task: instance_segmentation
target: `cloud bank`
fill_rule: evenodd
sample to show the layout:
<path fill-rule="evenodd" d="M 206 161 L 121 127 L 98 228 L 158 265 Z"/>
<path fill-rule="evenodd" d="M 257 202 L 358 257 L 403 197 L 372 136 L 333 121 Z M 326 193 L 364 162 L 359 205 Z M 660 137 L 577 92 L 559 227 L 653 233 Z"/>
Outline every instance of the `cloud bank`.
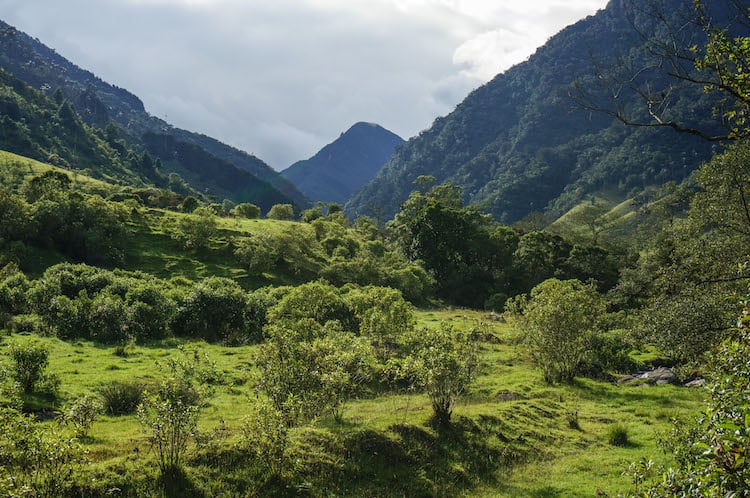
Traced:
<path fill-rule="evenodd" d="M 374 121 L 407 139 L 429 126 L 434 119 L 451 111 L 471 90 L 527 57 L 557 31 L 605 6 L 606 0 L 270 0 L 33 0 L 0 0 L 1 19 L 41 40 L 78 65 L 141 97 L 149 112 L 183 128 L 209 135 L 260 157 L 278 170 L 310 156 L 357 121 Z"/>

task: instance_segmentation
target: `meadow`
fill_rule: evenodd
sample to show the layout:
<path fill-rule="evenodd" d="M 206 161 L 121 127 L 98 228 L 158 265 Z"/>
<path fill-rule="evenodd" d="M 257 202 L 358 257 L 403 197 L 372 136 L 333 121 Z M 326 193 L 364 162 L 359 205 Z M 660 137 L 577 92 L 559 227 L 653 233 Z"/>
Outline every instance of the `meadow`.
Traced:
<path fill-rule="evenodd" d="M 168 358 L 205 353 L 222 378 L 200 413 L 198 442 L 190 451 L 179 493 L 195 496 L 213 496 L 221 492 L 231 496 L 275 494 L 295 496 L 523 496 L 534 497 L 616 495 L 633 489 L 627 471 L 629 464 L 646 458 L 667 466 L 671 459 L 656 445 L 660 435 L 668 433 L 673 419 L 698 414 L 706 394 L 700 389 L 673 386 L 621 385 L 609 380 L 576 379 L 571 385 L 550 385 L 544 382 L 525 350 L 518 332 L 494 315 L 463 309 L 419 310 L 417 324 L 433 328 L 445 321 L 462 330 L 485 322 L 488 333 L 482 340 L 479 373 L 466 396 L 460 400 L 448 428 L 434 426 L 428 397 L 409 389 L 377 392 L 347 402 L 339 419 L 326 414 L 294 430 L 290 465 L 281 483 L 253 482 L 252 460 L 241 455 L 242 424 L 255 402 L 255 345 L 232 347 L 174 339 L 142 345 L 106 346 L 89 342 L 9 335 L 2 342 L 38 341 L 50 350 L 49 370 L 61 378 L 60 404 L 113 383 L 139 381 L 147 385 L 161 378 Z M 151 493 L 158 478 L 148 438 L 135 415 L 104 415 L 98 417 L 86 436 L 78 439 L 88 452 L 89 463 L 77 478 L 124 490 Z M 614 430 L 625 431 L 625 440 L 612 444 Z M 58 423 L 52 418 L 44 423 L 55 431 Z"/>

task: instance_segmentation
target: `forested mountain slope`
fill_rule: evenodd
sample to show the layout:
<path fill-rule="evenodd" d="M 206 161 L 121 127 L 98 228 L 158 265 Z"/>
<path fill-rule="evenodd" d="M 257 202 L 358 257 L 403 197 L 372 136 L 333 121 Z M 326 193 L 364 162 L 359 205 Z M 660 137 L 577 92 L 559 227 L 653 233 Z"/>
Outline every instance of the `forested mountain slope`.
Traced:
<path fill-rule="evenodd" d="M 414 188 L 413 182 L 419 175 L 433 175 L 438 182 L 450 181 L 463 187 L 465 199 L 491 213 L 501 222 L 513 222 L 533 211 L 549 210 L 558 215 L 592 193 L 603 191 L 624 196 L 646 186 L 684 178 L 712 153 L 715 145 L 693 136 L 661 128 L 628 127 L 606 114 L 583 110 L 573 97 L 582 89 L 593 92 L 599 82 L 597 66 L 610 64 L 618 58 L 621 64 L 637 67 L 646 56 L 642 34 L 658 29 L 657 20 L 648 15 L 633 15 L 632 3 L 645 9 L 646 0 L 612 0 L 605 9 L 565 29 L 553 37 L 525 62 L 510 69 L 474 91 L 449 115 L 436 119 L 432 126 L 409 141 L 396 152 L 371 183 L 354 195 L 346 207 L 350 215 L 378 212 L 391 217 Z M 710 129 L 715 96 L 704 95 L 702 85 L 677 84 L 670 103 L 672 115 L 696 127 Z M 664 1 L 663 11 L 676 18 L 692 9 L 692 2 L 681 0 Z M 635 113 L 643 103 L 635 97 L 620 103 Z"/>
<path fill-rule="evenodd" d="M 70 102 L 86 124 L 104 128 L 110 120 L 118 124 L 122 137 L 128 145 L 146 149 L 152 154 L 157 150 L 149 147 L 146 138 L 156 134 L 165 136 L 183 151 L 195 151 L 198 155 L 194 157 L 186 157 L 185 161 L 175 160 L 175 148 L 163 152 L 173 153 L 168 157 L 160 157 L 170 172 L 175 172 L 192 182 L 193 186 L 216 196 L 229 198 L 236 201 L 256 202 L 264 208 L 270 207 L 269 202 L 289 202 L 301 207 L 308 203 L 304 196 L 291 184 L 258 158 L 221 143 L 213 138 L 173 127 L 164 121 L 147 113 L 140 99 L 126 90 L 110 85 L 91 73 L 80 68 L 37 40 L 0 21 L 0 66 L 31 86 L 50 96 L 59 89 L 63 97 Z M 231 184 L 215 184 L 211 179 L 218 174 L 221 178 L 234 178 Z M 198 159 L 206 164 L 206 171 L 196 172 L 194 166 Z M 248 197 L 248 192 L 261 193 L 259 198 Z"/>
<path fill-rule="evenodd" d="M 309 159 L 296 162 L 281 173 L 311 200 L 344 203 L 353 193 L 371 180 L 391 155 L 396 147 L 405 142 L 401 137 L 376 124 L 359 122 L 343 133 L 334 141 L 326 146 Z"/>

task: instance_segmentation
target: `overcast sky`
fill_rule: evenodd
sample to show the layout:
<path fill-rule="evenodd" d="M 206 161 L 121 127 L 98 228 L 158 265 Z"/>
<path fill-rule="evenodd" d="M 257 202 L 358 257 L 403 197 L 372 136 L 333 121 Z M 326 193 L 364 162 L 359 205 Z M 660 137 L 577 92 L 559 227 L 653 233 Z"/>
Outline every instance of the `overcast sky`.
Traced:
<path fill-rule="evenodd" d="M 470 91 L 511 66 L 522 61 L 560 29 L 605 7 L 607 0 L 0 0 L 0 18 L 55 49 L 58 53 L 110 83 L 127 89 L 142 99 L 148 112 L 180 127 L 205 134 L 252 153 L 279 170 L 300 159 L 308 158 L 357 121 L 376 122 L 407 139 L 428 127 L 436 117 L 449 113 Z"/>

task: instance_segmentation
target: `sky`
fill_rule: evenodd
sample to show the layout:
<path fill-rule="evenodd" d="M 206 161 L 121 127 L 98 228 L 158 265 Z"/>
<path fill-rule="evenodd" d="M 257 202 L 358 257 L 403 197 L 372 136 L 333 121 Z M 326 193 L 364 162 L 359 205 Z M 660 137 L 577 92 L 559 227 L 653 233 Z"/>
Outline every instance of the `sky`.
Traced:
<path fill-rule="evenodd" d="M 475 88 L 528 57 L 559 30 L 607 6 L 604 0 L 0 0 L 0 19 L 43 42 L 74 63 L 110 83 L 128 90 L 142 99 L 148 112 L 178 127 L 205 134 L 253 154 L 279 171 L 312 155 L 358 121 L 375 122 L 407 139 L 430 127 L 435 118 L 448 114 Z"/>

